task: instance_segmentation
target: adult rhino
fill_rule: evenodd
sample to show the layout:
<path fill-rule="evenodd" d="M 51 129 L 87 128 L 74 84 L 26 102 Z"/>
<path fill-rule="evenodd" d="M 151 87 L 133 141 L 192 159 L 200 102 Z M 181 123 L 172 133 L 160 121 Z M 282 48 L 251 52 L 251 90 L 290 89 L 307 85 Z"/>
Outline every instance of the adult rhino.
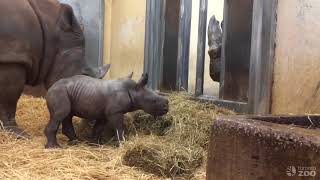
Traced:
<path fill-rule="evenodd" d="M 75 16 L 71 7 L 65 4 L 61 4 L 56 0 L 1 0 L 0 3 L 0 119 L 4 128 L 19 134 L 24 132 L 17 127 L 15 118 L 17 102 L 24 88 L 25 84 L 33 86 L 41 84 L 47 89 L 57 81 L 74 75 L 87 75 L 96 78 L 102 78 L 109 68 L 109 65 L 95 69 L 88 66 L 84 58 L 85 51 L 84 46 L 84 37 L 83 32 Z"/>
<path fill-rule="evenodd" d="M 208 53 L 210 57 L 210 76 L 213 81 L 220 82 L 221 64 L 221 55 L 222 43 L 223 31 L 222 33 L 223 25 L 223 20 L 221 23 L 221 29 L 220 26 L 220 22 L 216 19 L 217 18 L 213 15 L 210 19 L 208 27 L 208 41 L 209 49 Z"/>

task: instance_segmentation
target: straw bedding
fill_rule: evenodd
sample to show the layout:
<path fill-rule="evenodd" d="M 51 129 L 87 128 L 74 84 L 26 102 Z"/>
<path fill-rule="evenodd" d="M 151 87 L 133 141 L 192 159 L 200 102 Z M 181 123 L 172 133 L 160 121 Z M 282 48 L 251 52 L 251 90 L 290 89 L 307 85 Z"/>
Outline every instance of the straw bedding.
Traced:
<path fill-rule="evenodd" d="M 233 112 L 205 103 L 201 103 L 191 100 L 185 95 L 173 94 L 169 96 L 170 104 L 170 111 L 166 116 L 154 119 L 155 118 L 140 111 L 128 114 L 126 118 L 127 134 L 128 138 L 122 147 L 118 148 L 110 144 L 95 146 L 84 144 L 73 146 L 68 145 L 66 137 L 58 133 L 58 141 L 64 148 L 60 149 L 48 150 L 44 149 L 45 139 L 43 134 L 43 130 L 48 121 L 48 113 L 44 99 L 27 96 L 23 96 L 20 100 L 18 105 L 17 118 L 19 125 L 27 131 L 32 137 L 32 139 L 16 139 L 15 136 L 7 132 L 0 131 L 0 179 L 161 179 L 166 178 L 201 179 L 205 179 L 205 167 L 206 151 L 209 140 L 210 126 L 213 117 L 218 114 L 234 114 Z M 83 135 L 83 122 L 75 118 L 76 129 L 79 134 Z"/>

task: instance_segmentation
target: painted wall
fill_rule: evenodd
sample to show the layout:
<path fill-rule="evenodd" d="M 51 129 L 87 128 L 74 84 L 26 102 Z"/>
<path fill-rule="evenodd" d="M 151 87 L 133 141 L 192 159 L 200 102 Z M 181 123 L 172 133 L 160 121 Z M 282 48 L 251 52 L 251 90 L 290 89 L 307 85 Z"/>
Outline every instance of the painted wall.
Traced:
<path fill-rule="evenodd" d="M 190 66 L 189 73 L 189 91 L 193 92 L 195 91 L 196 71 L 197 52 L 198 34 L 199 13 L 199 9 L 200 1 L 193 1 L 192 8 L 192 17 L 191 28 L 190 47 L 189 68 Z M 209 47 L 206 41 L 206 52 L 205 61 L 204 84 L 204 94 L 218 96 L 219 88 L 219 83 L 213 81 L 210 77 L 209 72 L 209 68 L 210 58 L 207 52 L 208 52 Z M 212 15 L 215 15 L 217 19 L 221 22 L 223 18 L 223 14 L 224 0 L 208 0 L 208 5 L 207 24 L 209 24 L 209 21 Z"/>
<path fill-rule="evenodd" d="M 134 79 L 138 79 L 141 75 L 143 71 L 144 51 L 145 18 L 146 8 L 146 0 L 106 0 L 105 7 L 105 42 L 104 59 L 105 63 L 111 63 L 112 66 L 108 74 L 107 78 L 116 78 L 121 77 L 127 75 L 133 71 L 134 73 Z"/>
<path fill-rule="evenodd" d="M 320 0 L 279 0 L 278 15 L 276 46 L 276 53 L 274 71 L 274 82 L 272 96 L 272 114 L 286 114 L 291 113 L 295 114 L 316 113 L 320 113 Z"/>

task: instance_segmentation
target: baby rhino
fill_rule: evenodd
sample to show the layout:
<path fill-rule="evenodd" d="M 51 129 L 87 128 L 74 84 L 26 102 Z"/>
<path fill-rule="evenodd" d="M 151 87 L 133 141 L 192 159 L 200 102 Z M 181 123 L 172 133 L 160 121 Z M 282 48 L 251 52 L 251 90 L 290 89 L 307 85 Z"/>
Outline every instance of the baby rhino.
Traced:
<path fill-rule="evenodd" d="M 115 80 L 105 80 L 97 79 L 82 75 L 74 76 L 70 78 L 60 80 L 53 85 L 48 91 L 46 98 L 48 107 L 50 114 L 50 120 L 45 130 L 45 134 L 47 138 L 46 148 L 60 147 L 57 142 L 56 135 L 60 124 L 62 123 L 62 133 L 68 137 L 72 141 L 76 140 L 77 138 L 72 122 L 72 117 L 75 116 L 86 119 L 95 119 L 96 121 L 93 131 L 93 137 L 98 138 L 102 132 L 107 122 L 116 133 L 118 140 L 124 140 L 123 118 L 125 113 L 143 109 L 145 112 L 155 116 L 160 116 L 167 113 L 169 107 L 167 99 L 159 95 L 153 91 L 145 87 L 148 81 L 148 75 L 145 73 L 137 83 L 130 78 Z"/>

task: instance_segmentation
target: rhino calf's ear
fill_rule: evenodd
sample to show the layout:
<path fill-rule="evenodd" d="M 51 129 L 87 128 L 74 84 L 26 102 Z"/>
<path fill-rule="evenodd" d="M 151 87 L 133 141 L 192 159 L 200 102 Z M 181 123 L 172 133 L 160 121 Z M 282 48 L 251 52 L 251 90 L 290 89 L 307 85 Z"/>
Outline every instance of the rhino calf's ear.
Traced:
<path fill-rule="evenodd" d="M 128 75 L 127 78 L 132 79 L 134 73 L 132 71 L 131 74 Z"/>
<path fill-rule="evenodd" d="M 147 74 L 142 74 L 142 76 L 140 80 L 138 81 L 137 86 L 141 88 L 142 87 L 146 86 L 148 82 L 148 74 L 146 73 Z"/>

